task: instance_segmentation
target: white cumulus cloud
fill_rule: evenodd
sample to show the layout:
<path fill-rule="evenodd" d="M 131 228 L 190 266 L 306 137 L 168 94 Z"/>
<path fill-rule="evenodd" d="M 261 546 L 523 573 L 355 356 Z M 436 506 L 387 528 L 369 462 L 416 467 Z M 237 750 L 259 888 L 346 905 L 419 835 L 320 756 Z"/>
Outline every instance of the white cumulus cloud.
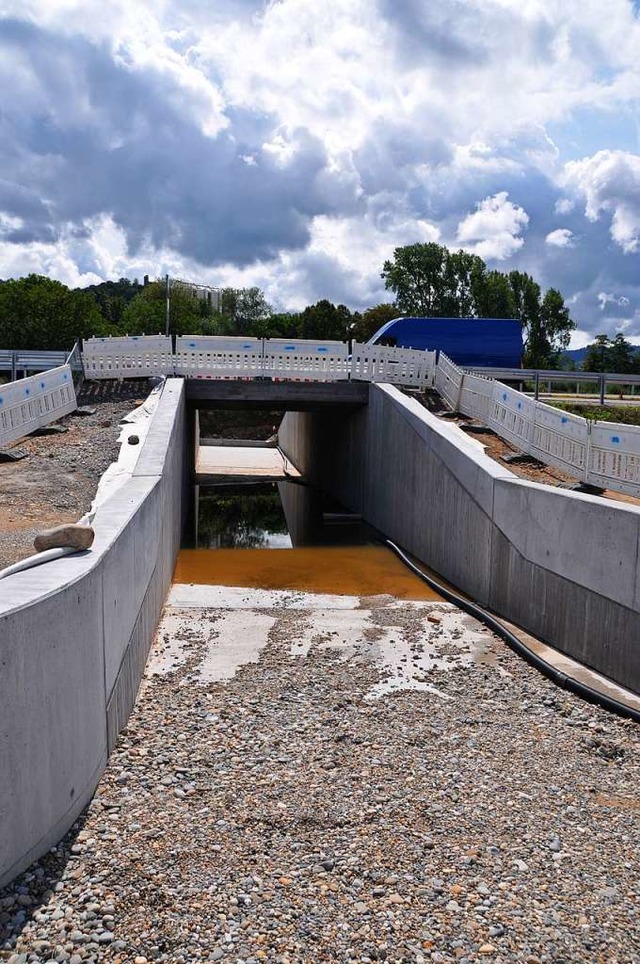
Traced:
<path fill-rule="evenodd" d="M 484 258 L 495 260 L 504 260 L 516 252 L 525 243 L 520 233 L 528 226 L 529 216 L 523 208 L 509 201 L 507 191 L 502 191 L 478 203 L 476 211 L 467 215 L 458 225 L 456 240 L 466 249 Z"/>
<path fill-rule="evenodd" d="M 566 228 L 560 228 L 548 233 L 545 239 L 547 244 L 555 247 L 564 248 L 573 247 L 575 243 L 575 237 L 572 231 Z"/>
<path fill-rule="evenodd" d="M 621 151 L 601 150 L 591 157 L 568 163 L 565 168 L 565 185 L 585 200 L 585 214 L 589 220 L 596 221 L 602 213 L 611 214 L 610 232 L 613 239 L 627 255 L 640 251 L 640 155 Z"/>

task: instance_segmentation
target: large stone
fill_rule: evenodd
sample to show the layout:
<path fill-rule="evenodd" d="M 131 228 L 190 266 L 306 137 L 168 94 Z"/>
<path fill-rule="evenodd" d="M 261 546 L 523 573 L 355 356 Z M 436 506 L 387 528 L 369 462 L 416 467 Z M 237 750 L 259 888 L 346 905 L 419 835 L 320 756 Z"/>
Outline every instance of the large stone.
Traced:
<path fill-rule="evenodd" d="M 37 535 L 34 540 L 34 547 L 38 553 L 53 548 L 68 547 L 80 550 L 88 549 L 94 541 L 94 531 L 90 526 L 75 524 L 66 524 L 45 530 Z"/>

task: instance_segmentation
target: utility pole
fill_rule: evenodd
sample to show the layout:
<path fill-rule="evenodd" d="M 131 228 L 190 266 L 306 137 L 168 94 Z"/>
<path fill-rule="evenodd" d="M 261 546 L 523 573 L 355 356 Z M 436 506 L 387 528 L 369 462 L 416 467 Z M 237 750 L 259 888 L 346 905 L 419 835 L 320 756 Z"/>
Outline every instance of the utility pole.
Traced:
<path fill-rule="evenodd" d="M 165 281 L 166 287 L 166 316 L 165 335 L 168 337 L 170 333 L 170 283 L 169 274 L 167 273 Z"/>

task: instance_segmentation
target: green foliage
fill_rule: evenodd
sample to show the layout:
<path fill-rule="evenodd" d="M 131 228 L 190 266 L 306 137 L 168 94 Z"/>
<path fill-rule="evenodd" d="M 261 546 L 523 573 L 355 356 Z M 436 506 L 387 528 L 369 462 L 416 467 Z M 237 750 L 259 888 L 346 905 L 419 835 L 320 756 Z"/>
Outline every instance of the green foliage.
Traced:
<path fill-rule="evenodd" d="M 637 349 L 619 333 L 612 340 L 605 334 L 597 335 L 595 341 L 588 349 L 583 366 L 584 371 L 620 373 L 624 374 L 633 373 L 640 373 L 640 356 Z"/>
<path fill-rule="evenodd" d="M 188 288 L 172 284 L 170 295 L 170 332 L 174 334 L 219 334 L 222 322 L 220 315 L 205 301 L 201 299 Z M 120 330 L 127 334 L 164 334 L 166 327 L 166 291 L 165 282 L 158 280 L 145 285 L 126 307 L 121 317 Z"/>
<path fill-rule="evenodd" d="M 354 317 L 349 309 L 344 305 L 336 306 L 324 299 L 304 309 L 299 316 L 298 327 L 298 337 L 306 339 L 325 339 L 343 341 L 348 339 L 353 330 L 350 325 L 355 324 Z"/>
<path fill-rule="evenodd" d="M 241 335 L 251 335 L 255 337 L 266 337 L 269 333 L 269 321 L 271 313 L 271 309 L 261 289 L 257 287 L 241 288 L 242 289 L 228 288 L 223 289 L 221 301 L 221 333 L 234 336 Z"/>
<path fill-rule="evenodd" d="M 433 317 L 466 317 L 474 314 L 474 285 L 485 266 L 483 260 L 464 251 L 452 252 L 445 247 L 432 242 L 424 244 L 419 243 L 394 249 L 394 261 L 385 261 L 381 277 L 385 280 L 385 287 L 395 292 L 398 315 Z"/>
<path fill-rule="evenodd" d="M 640 425 L 640 407 L 623 405 L 612 407 L 574 404 L 570 402 L 559 402 L 553 401 L 553 406 L 568 412 L 579 415 L 591 421 L 601 421 L 635 425 Z"/>
<path fill-rule="evenodd" d="M 107 281 L 78 290 L 82 290 L 93 297 L 100 312 L 106 322 L 115 326 L 119 326 L 126 307 L 143 288 L 136 280 L 132 281 L 126 278 L 121 278 L 117 281 Z"/>
<path fill-rule="evenodd" d="M 375 334 L 383 325 L 399 316 L 398 308 L 393 304 L 383 303 L 366 310 L 355 318 L 354 338 L 361 343 L 365 342 Z"/>
<path fill-rule="evenodd" d="M 40 350 L 70 350 L 77 339 L 94 335 L 106 335 L 118 333 L 102 317 L 93 298 L 82 291 L 72 291 L 60 282 L 33 273 L 24 278 L 0 282 L 0 348 Z"/>
<path fill-rule="evenodd" d="M 558 366 L 561 351 L 568 346 L 571 331 L 576 327 L 559 291 L 551 288 L 543 295 L 539 284 L 525 272 L 512 271 L 508 274 L 488 269 L 481 258 L 463 251 L 451 252 L 446 247 L 433 243 L 415 244 L 395 249 L 393 261 L 385 261 L 382 273 L 386 288 L 395 292 L 397 314 L 424 317 L 468 317 L 519 318 L 523 329 L 525 366 L 535 368 L 553 368 Z"/>

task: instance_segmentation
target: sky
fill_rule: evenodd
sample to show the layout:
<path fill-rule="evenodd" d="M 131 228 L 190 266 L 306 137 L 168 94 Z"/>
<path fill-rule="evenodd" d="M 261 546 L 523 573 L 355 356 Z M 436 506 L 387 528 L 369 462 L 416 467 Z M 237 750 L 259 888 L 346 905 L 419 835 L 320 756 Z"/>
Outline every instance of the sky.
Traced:
<path fill-rule="evenodd" d="M 578 348 L 600 332 L 640 338 L 640 12 L 632 0 L 319 0 L 0 0 L 0 278 L 38 272 L 78 287 L 112 278 L 169 275 L 211 285 L 260 286 L 277 309 L 295 309 L 323 298 L 360 310 L 390 299 L 379 273 L 398 245 L 432 241 L 480 254 L 491 268 L 528 270 L 542 285 L 560 288 L 579 327 L 571 343 Z"/>

